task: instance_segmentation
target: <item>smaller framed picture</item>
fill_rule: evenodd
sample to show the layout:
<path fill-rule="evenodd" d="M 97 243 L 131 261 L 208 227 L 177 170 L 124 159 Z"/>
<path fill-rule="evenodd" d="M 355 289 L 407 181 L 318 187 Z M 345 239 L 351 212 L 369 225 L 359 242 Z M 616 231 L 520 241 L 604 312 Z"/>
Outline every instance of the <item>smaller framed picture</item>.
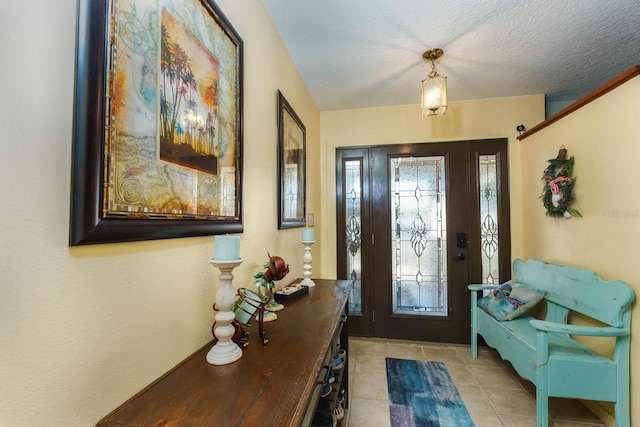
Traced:
<path fill-rule="evenodd" d="M 277 96 L 278 108 L 278 138 L 279 198 L 278 229 L 301 227 L 305 227 L 306 209 L 305 205 L 306 195 L 306 130 L 304 125 L 282 93 L 278 90 Z"/>

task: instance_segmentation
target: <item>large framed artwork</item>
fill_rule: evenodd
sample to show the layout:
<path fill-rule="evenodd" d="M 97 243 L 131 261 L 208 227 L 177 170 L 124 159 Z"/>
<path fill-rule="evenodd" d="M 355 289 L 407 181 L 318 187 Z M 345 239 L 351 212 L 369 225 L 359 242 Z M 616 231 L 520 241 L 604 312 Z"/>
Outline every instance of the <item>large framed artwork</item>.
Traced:
<path fill-rule="evenodd" d="M 70 246 L 78 245 L 234 233 L 242 232 L 242 90 L 243 42 L 230 23 L 212 0 L 83 0 L 78 3 L 78 30 L 74 116 L 70 232 Z"/>
<path fill-rule="evenodd" d="M 277 95 L 278 109 L 278 132 L 279 202 L 278 229 L 304 227 L 306 218 L 306 130 L 304 125 L 282 93 L 278 91 Z"/>

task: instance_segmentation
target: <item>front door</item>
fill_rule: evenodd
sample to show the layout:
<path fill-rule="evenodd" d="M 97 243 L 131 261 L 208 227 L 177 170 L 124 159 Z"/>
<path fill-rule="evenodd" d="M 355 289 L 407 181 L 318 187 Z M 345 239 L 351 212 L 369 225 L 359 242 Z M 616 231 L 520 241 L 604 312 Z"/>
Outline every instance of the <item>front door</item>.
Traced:
<path fill-rule="evenodd" d="M 506 140 L 483 140 L 339 149 L 337 155 L 338 201 L 338 278 L 354 278 L 355 284 L 349 303 L 350 330 L 354 335 L 439 342 L 469 343 L 469 283 L 487 283 L 505 281 L 510 273 L 510 262 Z"/>

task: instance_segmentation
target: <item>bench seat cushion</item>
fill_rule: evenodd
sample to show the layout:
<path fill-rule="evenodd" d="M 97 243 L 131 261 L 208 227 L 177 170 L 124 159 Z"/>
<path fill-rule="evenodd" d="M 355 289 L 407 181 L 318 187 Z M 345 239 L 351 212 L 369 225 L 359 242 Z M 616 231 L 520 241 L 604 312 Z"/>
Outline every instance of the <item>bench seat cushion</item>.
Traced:
<path fill-rule="evenodd" d="M 501 285 L 494 289 L 487 295 L 478 300 L 478 306 L 494 317 L 499 321 L 503 321 L 512 320 L 520 316 L 541 301 L 545 297 L 545 292 L 519 283 L 510 281 Z"/>

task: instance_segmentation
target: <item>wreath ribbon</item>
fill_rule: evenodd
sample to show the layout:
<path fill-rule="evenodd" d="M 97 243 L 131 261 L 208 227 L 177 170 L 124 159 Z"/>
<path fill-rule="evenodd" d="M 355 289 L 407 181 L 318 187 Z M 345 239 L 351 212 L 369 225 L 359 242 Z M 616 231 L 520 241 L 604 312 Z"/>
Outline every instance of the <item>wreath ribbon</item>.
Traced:
<path fill-rule="evenodd" d="M 559 177 L 549 181 L 549 185 L 552 195 L 558 195 L 560 192 L 558 184 L 564 182 L 571 181 L 571 179 L 567 177 L 563 176 L 559 176 Z"/>

